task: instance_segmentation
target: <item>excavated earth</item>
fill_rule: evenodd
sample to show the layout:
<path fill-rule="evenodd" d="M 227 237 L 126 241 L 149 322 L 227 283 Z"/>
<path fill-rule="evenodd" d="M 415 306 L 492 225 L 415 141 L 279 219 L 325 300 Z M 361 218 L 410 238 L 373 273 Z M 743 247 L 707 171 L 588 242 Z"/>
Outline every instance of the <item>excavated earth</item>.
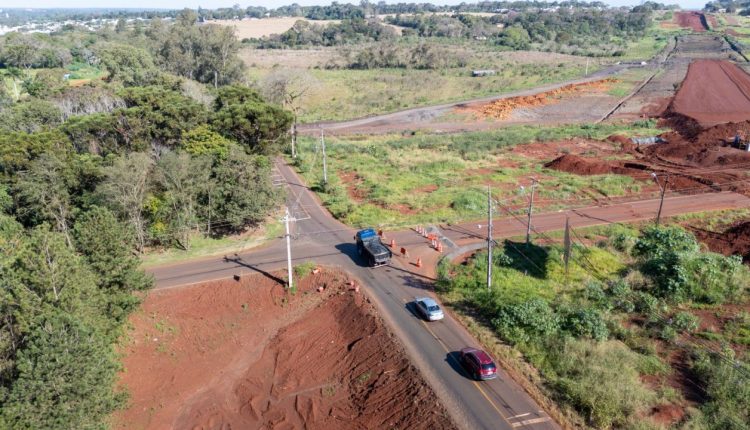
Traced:
<path fill-rule="evenodd" d="M 389 331 L 366 296 L 347 287 L 348 276 L 340 271 L 325 270 L 302 278 L 294 295 L 284 290 L 277 275 L 243 275 L 240 281 L 228 280 L 149 293 L 140 312 L 131 317 L 132 330 L 129 341 L 123 346 L 124 368 L 120 378 L 121 386 L 130 392 L 130 407 L 115 417 L 115 428 L 140 429 L 320 429 L 364 429 L 385 428 L 450 429 L 455 427 L 433 392 L 407 358 L 402 347 Z"/>
<path fill-rule="evenodd" d="M 702 13 L 698 12 L 674 12 L 674 18 L 679 26 L 690 29 L 697 32 L 704 32 L 707 30 L 706 26 L 705 17 Z"/>
<path fill-rule="evenodd" d="M 711 251 L 727 255 L 740 255 L 745 263 L 750 263 L 750 221 L 741 221 L 722 232 L 717 232 L 695 228 L 691 229 L 692 231 L 699 240 L 708 246 Z"/>
<path fill-rule="evenodd" d="M 676 117 L 678 129 L 688 127 L 687 133 L 691 134 L 695 131 L 722 123 L 735 122 L 750 120 L 750 76 L 734 64 L 727 61 L 709 60 L 697 60 L 690 64 L 686 77 L 668 109 L 668 117 Z"/>

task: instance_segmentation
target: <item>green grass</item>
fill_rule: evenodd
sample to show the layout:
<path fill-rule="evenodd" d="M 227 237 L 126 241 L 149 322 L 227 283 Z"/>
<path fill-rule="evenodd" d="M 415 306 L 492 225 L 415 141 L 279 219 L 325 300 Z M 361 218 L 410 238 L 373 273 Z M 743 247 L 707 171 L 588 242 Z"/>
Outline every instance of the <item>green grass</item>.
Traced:
<path fill-rule="evenodd" d="M 233 253 L 250 249 L 282 234 L 283 228 L 281 223 L 270 220 L 265 223 L 263 228 L 256 232 L 249 235 L 224 237 L 218 238 L 206 237 L 202 234 L 196 234 L 191 241 L 191 248 L 187 251 L 173 248 L 148 252 L 141 257 L 142 267 L 148 267 L 179 262 L 209 256 Z"/>
<path fill-rule="evenodd" d="M 641 191 L 642 183 L 626 176 L 612 175 L 581 176 L 544 168 L 540 160 L 531 159 L 512 151 L 515 146 L 533 142 L 546 142 L 575 137 L 602 139 L 612 134 L 649 135 L 658 134 L 658 129 L 609 124 L 552 127 L 514 126 L 495 131 L 448 135 L 438 134 L 420 134 L 410 137 L 392 135 L 327 139 L 329 182 L 325 192 L 319 187 L 315 187 L 321 199 L 335 217 L 352 226 L 401 226 L 419 223 L 480 219 L 486 211 L 486 184 L 493 186 L 493 198 L 507 200 L 506 205 L 525 205 L 526 197 L 518 187 L 523 184 L 528 185 L 530 176 L 540 179 L 536 197 L 546 210 L 558 209 L 588 198 L 616 197 Z M 322 169 L 320 154 L 316 153 L 317 139 L 304 138 L 300 140 L 299 168 L 307 183 L 314 186 L 321 183 Z M 360 178 L 355 182 L 343 183 L 341 178 L 354 173 Z M 545 200 L 574 200 L 567 204 L 551 204 Z M 356 201 L 352 194 L 360 196 Z"/>
<path fill-rule="evenodd" d="M 85 63 L 73 63 L 66 67 L 70 74 L 70 79 L 80 80 L 83 79 L 96 79 L 101 77 L 106 74 L 103 70 L 97 67 L 89 65 Z"/>

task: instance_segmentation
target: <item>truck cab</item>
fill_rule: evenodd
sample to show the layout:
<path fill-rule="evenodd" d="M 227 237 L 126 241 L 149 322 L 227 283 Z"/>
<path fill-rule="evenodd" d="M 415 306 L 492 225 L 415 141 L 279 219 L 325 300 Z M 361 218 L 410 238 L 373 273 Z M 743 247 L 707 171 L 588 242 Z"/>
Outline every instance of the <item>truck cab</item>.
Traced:
<path fill-rule="evenodd" d="M 377 267 L 387 264 L 392 256 L 392 251 L 382 243 L 381 239 L 373 229 L 365 229 L 358 232 L 355 237 L 359 255 L 364 256 L 371 267 Z"/>

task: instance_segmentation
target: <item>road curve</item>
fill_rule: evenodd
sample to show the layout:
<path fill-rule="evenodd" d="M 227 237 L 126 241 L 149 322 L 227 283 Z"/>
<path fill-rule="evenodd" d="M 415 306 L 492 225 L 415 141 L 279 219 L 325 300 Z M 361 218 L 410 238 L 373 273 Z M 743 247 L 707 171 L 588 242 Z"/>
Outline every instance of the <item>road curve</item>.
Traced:
<path fill-rule="evenodd" d="M 413 313 L 410 303 L 415 296 L 430 294 L 432 280 L 408 263 L 395 258 L 390 265 L 374 269 L 365 266 L 358 256 L 352 238 L 354 231 L 335 220 L 320 204 L 317 198 L 285 162 L 276 161 L 276 169 L 289 190 L 288 203 L 298 221 L 294 224 L 293 260 L 297 262 L 308 261 L 341 267 L 362 283 L 365 291 L 374 302 L 393 332 L 399 337 L 412 361 L 420 370 L 461 429 L 559 429 L 558 425 L 500 368 L 498 379 L 479 383 L 469 380 L 456 361 L 456 352 L 464 346 L 477 345 L 476 341 L 449 313 L 443 321 L 426 323 Z M 264 273 L 286 267 L 286 249 L 283 240 L 276 240 L 261 248 L 247 252 L 156 267 L 147 270 L 155 276 L 157 289 L 171 288 L 252 273 Z M 574 226 L 595 225 L 614 221 L 623 222 L 647 219 L 654 215 L 659 201 L 649 200 L 615 205 L 536 215 L 533 224 L 536 231 L 560 230 L 567 215 Z M 750 207 L 750 198 L 730 193 L 702 195 L 699 199 L 689 196 L 671 198 L 665 201 L 664 216 L 719 208 Z M 477 242 L 481 237 L 474 223 L 443 227 L 445 235 L 458 243 Z M 494 222 L 496 237 L 516 236 L 525 232 L 525 225 L 514 218 L 501 218 Z M 400 244 L 424 246 L 424 239 L 410 231 L 394 233 Z"/>

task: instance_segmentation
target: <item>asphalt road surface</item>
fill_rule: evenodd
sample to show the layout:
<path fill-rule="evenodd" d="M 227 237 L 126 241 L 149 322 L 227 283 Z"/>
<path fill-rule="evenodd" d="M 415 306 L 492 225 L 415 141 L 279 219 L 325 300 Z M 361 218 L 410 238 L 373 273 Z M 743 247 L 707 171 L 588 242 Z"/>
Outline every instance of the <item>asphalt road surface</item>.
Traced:
<path fill-rule="evenodd" d="M 431 295 L 431 280 L 418 272 L 410 263 L 394 257 L 390 265 L 372 269 L 366 266 L 358 256 L 353 238 L 354 231 L 332 218 L 289 166 L 280 161 L 276 164 L 279 184 L 289 186 L 288 203 L 296 220 L 292 233 L 292 255 L 295 262 L 309 261 L 341 267 L 362 283 L 365 291 L 375 304 L 394 333 L 399 337 L 411 359 L 433 388 L 460 428 L 469 429 L 556 429 L 560 427 L 500 368 L 498 379 L 476 383 L 468 377 L 456 360 L 458 350 L 466 346 L 479 346 L 470 334 L 448 313 L 443 321 L 426 323 L 415 315 L 411 303 L 415 296 Z M 286 267 L 286 243 L 280 239 L 259 248 L 246 252 L 151 268 L 149 272 L 155 276 L 157 289 L 171 288 L 258 272 L 272 277 L 269 272 Z M 648 200 L 605 207 L 596 207 L 537 215 L 532 223 L 536 231 L 548 231 L 562 229 L 567 215 L 575 227 L 646 219 L 655 216 L 659 200 Z M 721 208 L 750 207 L 750 198 L 730 193 L 717 193 L 704 195 L 668 198 L 665 203 L 663 216 Z M 479 243 L 482 231 L 475 223 L 441 227 L 448 242 L 456 242 L 460 244 Z M 526 225 L 515 218 L 501 218 L 493 223 L 496 238 L 515 236 L 526 233 Z M 412 231 L 393 233 L 401 244 L 424 245 L 424 239 Z"/>

